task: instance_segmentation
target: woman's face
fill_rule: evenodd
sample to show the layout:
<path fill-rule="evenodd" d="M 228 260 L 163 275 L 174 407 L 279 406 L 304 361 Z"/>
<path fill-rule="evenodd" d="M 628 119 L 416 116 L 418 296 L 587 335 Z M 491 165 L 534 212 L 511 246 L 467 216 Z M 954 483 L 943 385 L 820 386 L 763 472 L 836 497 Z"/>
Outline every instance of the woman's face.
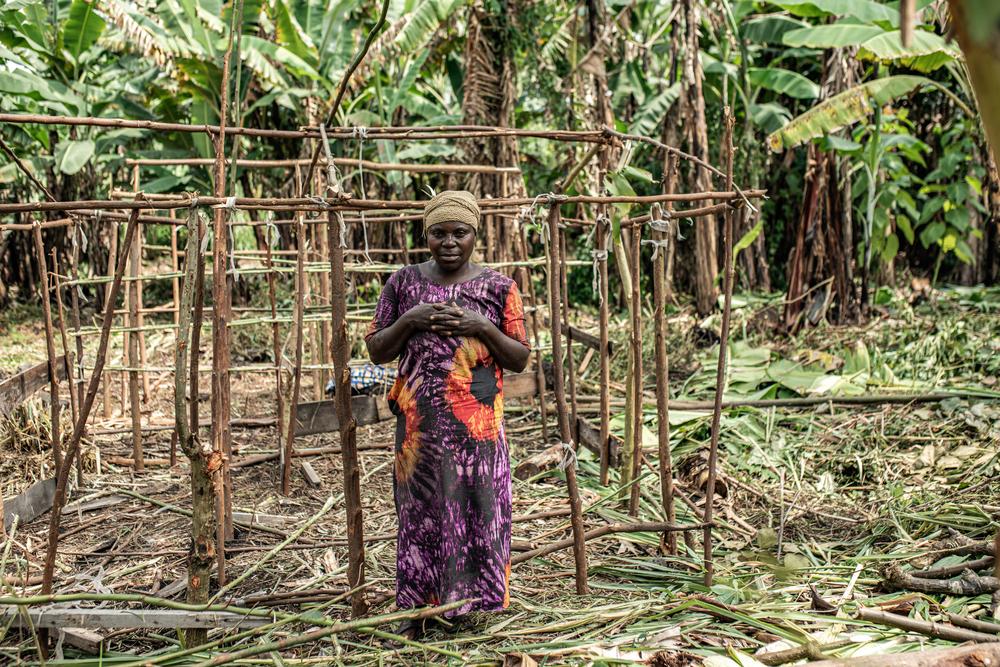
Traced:
<path fill-rule="evenodd" d="M 429 251 L 436 262 L 442 270 L 449 273 L 462 268 L 470 259 L 474 249 L 476 238 L 475 229 L 466 223 L 455 221 L 445 221 L 433 225 L 427 231 L 427 239 Z"/>

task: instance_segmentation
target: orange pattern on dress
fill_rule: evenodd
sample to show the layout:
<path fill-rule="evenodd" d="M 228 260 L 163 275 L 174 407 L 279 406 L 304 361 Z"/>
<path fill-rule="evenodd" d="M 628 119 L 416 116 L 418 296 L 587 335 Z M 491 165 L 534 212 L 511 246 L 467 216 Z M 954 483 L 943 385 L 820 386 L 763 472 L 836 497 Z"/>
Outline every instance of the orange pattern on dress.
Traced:
<path fill-rule="evenodd" d="M 405 436 L 395 457 L 395 468 L 397 479 L 402 482 L 407 481 L 415 468 L 419 455 L 422 435 L 420 429 L 422 418 L 418 409 L 416 393 L 421 383 L 421 377 L 410 384 L 397 382 L 393 389 L 395 394 L 393 397 L 406 421 Z"/>
<path fill-rule="evenodd" d="M 529 345 L 525 325 L 525 319 L 522 299 L 516 283 L 512 283 L 507 295 L 504 310 L 503 327 L 503 331 L 507 336 L 516 340 L 527 346 Z"/>
<path fill-rule="evenodd" d="M 445 398 L 453 413 L 468 429 L 473 438 L 483 441 L 494 440 L 498 437 L 503 413 L 503 403 L 502 394 L 499 390 L 500 379 L 497 378 L 498 390 L 491 404 L 483 403 L 472 394 L 473 369 L 490 355 L 484 344 L 475 338 L 463 337 L 461 345 L 455 351 L 452 362 L 452 368 L 445 381 Z"/>

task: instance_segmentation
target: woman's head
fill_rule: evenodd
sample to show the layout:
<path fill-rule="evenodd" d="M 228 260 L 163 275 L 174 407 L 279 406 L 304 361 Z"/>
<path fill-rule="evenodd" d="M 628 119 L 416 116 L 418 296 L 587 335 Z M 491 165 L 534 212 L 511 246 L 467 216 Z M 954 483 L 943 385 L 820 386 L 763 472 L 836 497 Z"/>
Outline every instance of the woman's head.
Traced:
<path fill-rule="evenodd" d="M 476 235 L 480 220 L 480 211 L 474 195 L 466 191 L 444 191 L 434 196 L 426 205 L 423 216 L 424 230 L 431 255 L 442 270 L 449 272 L 462 268 L 469 260 L 475 247 Z"/>

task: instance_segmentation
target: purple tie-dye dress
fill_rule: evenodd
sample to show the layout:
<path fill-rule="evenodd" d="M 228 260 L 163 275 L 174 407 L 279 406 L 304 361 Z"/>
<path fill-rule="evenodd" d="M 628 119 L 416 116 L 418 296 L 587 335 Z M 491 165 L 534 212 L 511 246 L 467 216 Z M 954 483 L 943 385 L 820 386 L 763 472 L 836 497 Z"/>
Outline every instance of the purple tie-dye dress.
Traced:
<path fill-rule="evenodd" d="M 511 474 L 503 421 L 503 371 L 480 340 L 468 337 L 445 337 L 431 332 L 417 332 L 409 339 L 399 359 L 398 376 L 388 398 L 397 420 L 393 489 L 398 520 L 396 601 L 399 608 L 441 604 L 468 598 L 479 599 L 447 614 L 453 616 L 476 610 L 488 611 L 503 609 L 509 605 L 511 518 Z M 366 337 L 388 326 L 408 310 L 423 303 L 451 302 L 484 315 L 507 335 L 527 346 L 522 300 L 513 280 L 487 267 L 471 280 L 448 286 L 437 285 L 412 264 L 391 275 L 385 285 Z"/>

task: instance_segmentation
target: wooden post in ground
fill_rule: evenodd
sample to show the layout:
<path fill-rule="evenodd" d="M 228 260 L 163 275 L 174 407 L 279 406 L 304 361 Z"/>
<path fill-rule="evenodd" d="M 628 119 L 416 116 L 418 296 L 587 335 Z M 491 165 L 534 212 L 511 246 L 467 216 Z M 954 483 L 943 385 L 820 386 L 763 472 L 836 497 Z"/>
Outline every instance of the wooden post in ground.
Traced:
<path fill-rule="evenodd" d="M 576 475 L 575 447 L 569 422 L 569 415 L 564 388 L 561 331 L 561 276 L 560 227 L 561 213 L 559 202 L 550 202 L 548 221 L 549 244 L 549 261 L 548 282 L 553 364 L 553 385 L 557 406 L 557 412 L 560 435 L 564 447 L 574 450 L 563 453 L 570 459 L 565 468 L 573 532 L 576 588 L 578 594 L 587 594 L 589 590 L 582 509 Z"/>
<path fill-rule="evenodd" d="M 54 332 L 51 313 L 49 290 L 49 274 L 45 257 L 40 224 L 34 220 L 32 228 L 39 273 L 40 287 L 39 291 L 42 308 L 46 334 L 46 342 L 47 360 L 50 388 L 50 427 L 51 445 L 55 469 L 58 470 L 62 458 L 60 432 L 60 405 L 58 379 L 56 372 L 56 359 L 54 345 Z M 53 249 L 53 268 L 55 265 L 55 249 Z"/>
<path fill-rule="evenodd" d="M 231 453 L 231 423 L 229 322 L 231 318 L 230 293 L 227 274 L 228 256 L 228 217 L 226 207 L 214 208 L 213 247 L 213 298 L 212 321 L 213 325 L 212 408 L 212 431 L 213 447 L 221 457 L 220 479 L 221 483 L 217 511 L 219 525 L 217 529 L 217 573 L 220 586 L 225 585 L 225 540 L 233 537 L 232 512 L 232 484 L 229 465 Z M 230 68 L 237 14 L 242 12 L 242 1 L 239 10 L 233 12 L 227 49 L 223 57 L 219 128 L 214 138 L 214 196 L 221 198 L 226 196 L 225 165 L 226 127 L 228 122 L 230 75 Z"/>
<path fill-rule="evenodd" d="M 568 386 L 570 397 L 570 426 L 574 443 L 579 441 L 577 432 L 578 416 L 577 385 L 577 372 L 573 348 L 573 340 L 570 325 L 569 310 L 568 267 L 565 260 L 568 256 L 568 243 L 565 230 L 561 230 L 559 237 L 560 241 L 560 256 L 564 261 L 560 261 L 560 272 L 562 303 L 562 315 L 566 330 L 566 364 L 568 372 Z"/>
<path fill-rule="evenodd" d="M 642 225 L 635 225 L 632 229 L 630 250 L 632 255 L 630 265 L 632 280 L 630 343 L 632 358 L 632 420 L 631 424 L 632 432 L 631 486 L 628 507 L 628 514 L 634 517 L 638 515 L 638 506 L 640 494 L 640 485 L 638 479 L 640 475 L 643 456 L 643 380 L 642 329 L 641 264 Z"/>
<path fill-rule="evenodd" d="M 669 379 L 669 360 L 666 343 L 666 315 L 667 295 L 666 280 L 667 248 L 661 244 L 670 242 L 671 223 L 665 221 L 660 223 L 667 226 L 668 231 L 659 230 L 654 227 L 653 235 L 655 241 L 661 245 L 656 246 L 654 252 L 653 285 L 655 317 L 655 360 L 657 411 L 659 472 L 661 497 L 665 522 L 674 523 L 676 519 L 673 498 L 672 458 L 670 448 L 669 403 L 670 384 Z M 661 550 L 668 554 L 676 554 L 676 535 L 673 531 L 661 534 Z"/>
<path fill-rule="evenodd" d="M 271 318 L 272 346 L 272 352 L 274 360 L 275 368 L 277 418 L 276 422 L 277 440 L 277 451 L 281 452 L 283 444 L 283 429 L 284 407 L 282 388 L 281 371 L 282 361 L 279 324 L 277 320 L 276 292 L 274 268 L 271 247 L 270 228 L 265 228 L 265 232 L 268 236 L 265 245 L 265 258 L 267 271 L 268 294 Z"/>
<path fill-rule="evenodd" d="M 328 244 L 330 251 L 331 283 L 332 340 L 337 413 L 340 429 L 342 461 L 344 473 L 344 492 L 346 508 L 349 558 L 347 587 L 355 591 L 352 595 L 352 616 L 360 617 L 367 613 L 368 606 L 362 589 L 365 579 L 364 565 L 363 512 L 361 502 L 360 481 L 356 437 L 356 421 L 352 411 L 350 384 L 350 343 L 347 329 L 346 312 L 346 286 L 343 247 L 339 242 L 340 226 L 344 224 L 339 210 L 328 222 Z M 327 158 L 332 161 L 327 143 Z"/>
<path fill-rule="evenodd" d="M 51 510 L 48 534 L 48 546 L 43 574 L 42 594 L 51 594 L 59 537 L 59 531 L 62 509 L 64 505 L 69 474 L 73 459 L 77 454 L 86 422 L 95 399 L 106 359 L 107 349 L 111 325 L 114 318 L 114 303 L 120 289 L 125 270 L 126 258 L 124 253 L 119 259 L 108 294 L 94 367 L 84 401 L 81 405 L 73 431 L 67 445 L 65 455 L 57 473 L 55 493 Z M 138 217 L 142 209 L 134 209 L 127 224 L 125 241 L 126 247 L 131 243 L 136 231 Z"/>
<path fill-rule="evenodd" d="M 135 236 L 131 245 L 123 249 L 129 258 L 129 271 L 130 277 L 128 307 L 128 326 L 133 330 L 128 337 L 127 364 L 130 368 L 128 372 L 128 387 L 132 428 L 133 470 L 137 472 L 143 471 L 144 465 L 141 426 L 141 409 L 139 395 L 139 374 L 137 368 L 142 365 L 139 349 L 139 290 L 139 266 L 141 262 L 141 250 L 139 246 L 141 235 L 141 229 Z"/>
<path fill-rule="evenodd" d="M 109 279 L 113 279 L 118 260 L 117 254 L 118 242 L 118 222 L 111 220 L 110 225 L 112 230 L 110 236 L 110 244 L 107 271 L 107 275 Z M 110 419 L 112 415 L 111 400 L 111 385 L 114 380 L 112 376 L 102 378 L 103 384 L 103 415 L 105 419 Z M 105 292 L 105 308 L 107 305 L 110 293 L 110 287 Z"/>
<path fill-rule="evenodd" d="M 77 399 L 77 415 L 84 399 L 84 350 L 83 339 L 81 335 L 81 318 L 80 311 L 79 286 L 73 285 L 70 290 L 70 299 L 72 323 L 75 333 L 74 338 L 77 363 L 75 373 L 71 376 L 71 391 L 75 391 Z M 71 276 L 74 281 L 79 280 L 79 268 L 80 242 L 78 236 L 82 233 L 80 225 L 76 223 L 71 230 L 74 235 L 71 258 Z M 78 483 L 83 484 L 82 465 L 78 458 Z"/>
<path fill-rule="evenodd" d="M 524 267 L 524 276 L 526 291 L 531 306 L 529 320 L 533 339 L 536 380 L 538 387 L 538 397 L 541 421 L 543 442 L 547 443 L 549 439 L 548 424 L 548 409 L 546 395 L 546 384 L 540 340 L 540 328 L 538 309 L 538 301 L 529 267 Z M 527 259 L 529 255 L 527 248 L 527 229 L 522 225 L 520 226 L 519 241 L 520 253 L 523 259 Z"/>
<path fill-rule="evenodd" d="M 292 393 L 289 408 L 289 420 L 286 429 L 282 461 L 281 489 L 283 495 L 291 495 L 292 460 L 294 453 L 295 424 L 297 417 L 297 408 L 301 387 L 304 336 L 303 317 L 305 292 L 307 279 L 304 266 L 306 249 L 305 238 L 305 227 L 301 212 L 296 214 L 297 224 L 297 236 L 295 304 L 293 331 L 295 339 L 295 351 Z"/>
<path fill-rule="evenodd" d="M 53 325 L 50 306 L 49 279 L 40 225 L 36 219 L 33 223 L 33 235 L 39 274 L 39 289 L 45 328 L 47 357 L 50 383 L 50 424 L 51 446 L 55 470 L 59 471 L 63 459 L 60 436 L 60 411 L 58 378 L 56 368 L 56 360 Z"/>
<path fill-rule="evenodd" d="M 609 315 L 610 307 L 608 281 L 608 261 L 609 249 L 608 245 L 611 233 L 610 221 L 605 210 L 597 216 L 597 249 L 594 256 L 597 263 L 599 301 L 600 377 L 600 483 L 606 487 L 609 482 L 610 452 L 610 357 L 608 353 L 609 339 Z"/>
<path fill-rule="evenodd" d="M 75 424 L 78 414 L 78 407 L 77 396 L 73 386 L 73 353 L 70 349 L 65 318 L 65 309 L 63 303 L 60 276 L 56 269 L 57 263 L 57 256 L 56 249 L 52 247 L 51 254 L 53 271 L 54 289 L 56 300 L 61 341 L 64 353 L 63 358 L 67 381 L 71 412 L 71 423 Z M 78 477 L 78 485 L 83 483 L 82 457 L 76 457 L 76 466 Z"/>
<path fill-rule="evenodd" d="M 177 342 L 175 347 L 174 388 L 175 431 L 182 450 L 190 461 L 192 504 L 191 548 L 188 557 L 188 571 L 187 602 L 191 604 L 206 604 L 209 600 L 211 570 L 216 557 L 216 494 L 212 468 L 219 464 L 217 453 L 214 449 L 207 453 L 197 443 L 197 422 L 191 422 L 185 408 L 187 359 L 191 337 L 189 332 L 197 283 L 196 273 L 202 265 L 200 247 L 200 217 L 196 209 L 191 208 L 188 214 L 184 281 L 179 303 L 179 316 Z M 207 640 L 207 629 L 190 629 L 185 632 L 184 638 L 186 647 L 201 645 Z M 194 370 L 190 375 L 196 375 L 197 361 L 190 366 Z M 192 394 L 192 401 L 197 404 L 197 394 Z M 192 355 L 197 358 L 197 349 Z"/>
<path fill-rule="evenodd" d="M 713 414 L 711 428 L 708 477 L 706 485 L 703 538 L 704 583 L 706 587 L 711 587 L 714 575 L 712 528 L 713 507 L 717 475 L 719 434 L 721 422 L 722 399 L 726 381 L 726 373 L 733 281 L 733 212 L 731 208 L 724 213 L 724 265 L 723 284 L 724 298 Z M 729 106 L 724 109 L 724 126 L 723 149 L 726 159 L 726 187 L 731 191 L 733 184 L 733 158 L 734 148 L 732 143 L 733 119 Z"/>
<path fill-rule="evenodd" d="M 148 375 L 145 371 L 147 355 L 144 327 L 143 289 L 142 274 L 142 256 L 144 240 L 144 234 L 141 226 L 136 236 L 135 265 L 133 269 L 135 278 L 135 287 L 134 292 L 135 296 L 137 317 L 133 321 L 132 326 L 139 330 L 134 334 L 138 337 L 139 361 L 138 365 L 143 369 L 138 372 L 141 380 L 143 402 L 148 402 L 150 398 L 150 388 Z M 133 179 L 134 192 L 140 192 L 140 186 L 139 165 L 135 165 Z M 173 225 L 171 229 L 176 229 Z"/>

